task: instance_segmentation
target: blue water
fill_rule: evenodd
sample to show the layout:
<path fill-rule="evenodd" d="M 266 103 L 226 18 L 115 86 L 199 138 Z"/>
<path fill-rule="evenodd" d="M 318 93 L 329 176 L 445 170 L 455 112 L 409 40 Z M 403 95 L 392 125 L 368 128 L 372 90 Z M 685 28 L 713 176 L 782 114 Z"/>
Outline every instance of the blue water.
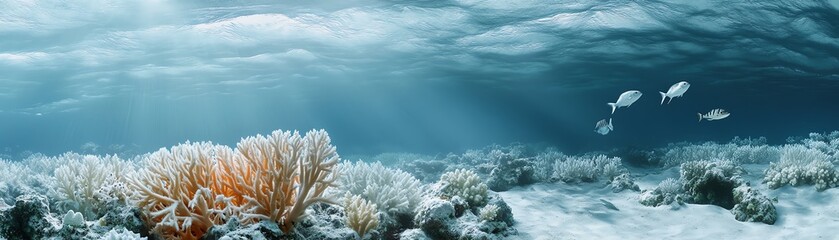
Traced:
<path fill-rule="evenodd" d="M 184 1 L 176 3 L 164 1 L 124 1 L 34 2 L 0 1 L 0 137 L 1 155 L 15 156 L 28 151 L 53 155 L 68 151 L 94 151 L 83 144 L 95 143 L 97 153 L 125 152 L 142 153 L 189 140 L 234 144 L 241 137 L 282 129 L 326 128 L 341 154 L 372 154 L 382 152 L 456 152 L 495 143 L 544 142 L 568 152 L 628 147 L 652 147 L 678 141 L 728 140 L 735 136 L 766 136 L 771 143 L 782 143 L 789 136 L 839 129 L 836 95 L 839 82 L 839 1 L 512 1 L 350 1 L 315 3 L 304 1 Z M 645 94 L 638 102 L 611 115 L 608 106 L 623 90 L 637 89 Z M 693 84 L 685 95 L 661 107 L 658 92 L 683 79 Z M 724 108 L 733 114 L 722 121 L 697 123 L 696 113 L 715 108 Z M 593 132 L 596 121 L 613 116 L 615 131 L 604 137 Z"/>

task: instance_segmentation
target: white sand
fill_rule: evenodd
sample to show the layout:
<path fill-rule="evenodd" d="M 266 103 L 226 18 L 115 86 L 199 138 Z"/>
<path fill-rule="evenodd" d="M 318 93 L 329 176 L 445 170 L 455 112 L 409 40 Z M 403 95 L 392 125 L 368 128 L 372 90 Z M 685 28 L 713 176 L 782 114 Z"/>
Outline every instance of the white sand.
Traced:
<path fill-rule="evenodd" d="M 775 205 L 778 211 L 778 221 L 772 225 L 736 221 L 729 211 L 718 206 L 689 204 L 672 211 L 669 206 L 647 207 L 637 202 L 638 192 L 630 191 L 614 193 L 602 184 L 591 184 L 571 185 L 559 183 L 550 184 L 546 183 L 516 188 L 500 193 L 512 209 L 519 235 L 510 239 L 711 239 L 715 240 L 738 239 L 839 239 L 839 188 L 818 192 L 812 186 L 786 187 L 775 190 L 768 190 L 759 182 L 764 166 L 745 166 L 749 174 L 744 176 L 752 185 L 771 198 L 776 197 L 780 200 Z M 642 189 L 651 188 L 667 177 L 678 178 L 678 169 L 674 168 L 637 177 L 637 182 Z M 599 199 L 609 200 L 619 211 L 606 208 Z"/>

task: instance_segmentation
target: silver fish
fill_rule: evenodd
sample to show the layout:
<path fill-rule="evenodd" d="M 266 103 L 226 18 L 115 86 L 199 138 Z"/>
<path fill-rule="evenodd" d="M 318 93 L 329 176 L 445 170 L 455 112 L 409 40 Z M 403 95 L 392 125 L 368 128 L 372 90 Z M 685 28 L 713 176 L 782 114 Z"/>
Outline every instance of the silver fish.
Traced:
<path fill-rule="evenodd" d="M 607 134 L 611 131 L 613 131 L 612 119 L 610 118 L 608 122 L 604 119 L 601 120 L 596 123 L 596 127 L 594 131 L 602 135 L 606 135 Z"/>
<path fill-rule="evenodd" d="M 615 110 L 620 107 L 628 107 L 630 106 L 639 99 L 642 95 L 641 91 L 635 90 L 630 90 L 621 94 L 618 99 L 615 103 L 607 103 L 612 109 L 612 114 L 614 114 Z"/>
<path fill-rule="evenodd" d="M 697 113 L 699 118 L 700 123 L 702 119 L 706 119 L 709 121 L 720 120 L 726 118 L 731 114 L 723 109 L 717 108 L 719 109 L 714 109 L 705 114 Z"/>
<path fill-rule="evenodd" d="M 668 98 L 669 96 L 668 105 L 672 99 L 676 97 L 680 97 L 687 91 L 690 86 L 690 84 L 684 81 L 682 81 L 671 86 L 666 93 L 664 92 L 660 92 L 660 93 L 662 97 L 661 104 L 664 104 L 664 100 Z"/>

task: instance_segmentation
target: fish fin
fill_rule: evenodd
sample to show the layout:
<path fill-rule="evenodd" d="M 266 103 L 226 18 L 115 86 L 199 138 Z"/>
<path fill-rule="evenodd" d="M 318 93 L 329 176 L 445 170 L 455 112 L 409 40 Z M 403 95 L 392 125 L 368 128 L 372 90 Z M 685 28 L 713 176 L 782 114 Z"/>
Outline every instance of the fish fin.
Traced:
<path fill-rule="evenodd" d="M 674 97 L 671 97 L 668 101 L 667 103 L 669 104 L 671 102 Z"/>
<path fill-rule="evenodd" d="M 697 113 L 699 118 L 699 121 L 697 122 L 701 122 L 702 118 L 702 114 L 701 113 Z"/>
<path fill-rule="evenodd" d="M 616 109 L 617 108 L 616 103 L 606 103 L 610 106 L 611 106 L 612 110 L 611 114 L 612 113 L 613 115 Z"/>
<path fill-rule="evenodd" d="M 609 126 L 608 124 L 610 131 L 611 131 L 615 130 L 613 128 L 612 122 L 612 118 L 610 118 L 609 121 Z"/>
<path fill-rule="evenodd" d="M 665 100 L 667 96 L 666 97 L 666 93 L 662 92 L 658 92 L 660 93 L 662 97 L 661 103 L 663 106 L 664 100 Z"/>

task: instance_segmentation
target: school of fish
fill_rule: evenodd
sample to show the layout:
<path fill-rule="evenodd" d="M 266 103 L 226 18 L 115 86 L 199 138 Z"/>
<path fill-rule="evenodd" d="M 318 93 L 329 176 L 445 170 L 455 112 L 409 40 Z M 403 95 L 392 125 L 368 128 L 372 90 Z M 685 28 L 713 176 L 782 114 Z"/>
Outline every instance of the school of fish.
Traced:
<path fill-rule="evenodd" d="M 617 109 L 623 107 L 629 107 L 639 99 L 643 94 L 638 90 L 628 90 L 619 95 L 618 99 L 613 103 L 607 103 L 611 108 L 611 114 L 614 114 Z M 666 99 L 668 104 L 674 99 L 672 98 L 682 97 L 691 85 L 687 81 L 682 81 L 672 85 L 666 92 L 659 92 L 662 98 L 660 104 L 663 105 Z M 731 114 L 725 110 L 720 108 L 715 108 L 704 114 L 697 112 L 700 123 L 703 118 L 709 121 L 721 120 L 728 117 Z M 612 118 L 599 120 L 595 126 L 595 132 L 602 135 L 606 135 L 615 129 L 612 124 Z"/>

